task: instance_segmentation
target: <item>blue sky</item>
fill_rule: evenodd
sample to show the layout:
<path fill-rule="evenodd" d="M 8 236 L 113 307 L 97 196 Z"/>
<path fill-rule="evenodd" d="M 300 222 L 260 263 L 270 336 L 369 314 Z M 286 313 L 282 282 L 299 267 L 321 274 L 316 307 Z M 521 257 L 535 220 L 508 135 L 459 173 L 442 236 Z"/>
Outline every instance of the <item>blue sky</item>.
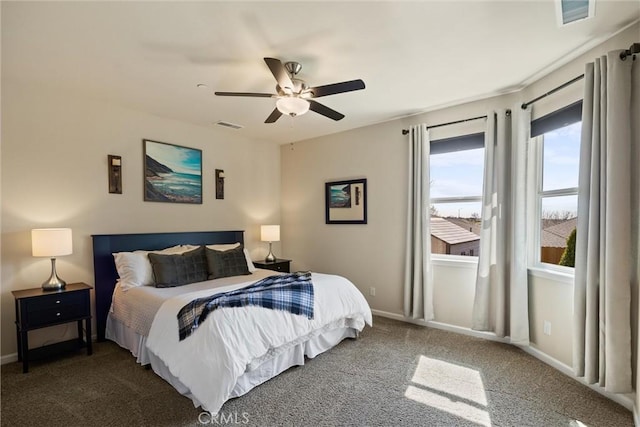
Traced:
<path fill-rule="evenodd" d="M 146 142 L 146 153 L 155 160 L 171 168 L 175 172 L 196 175 L 201 175 L 201 151 L 199 150 L 162 143 Z"/>
<path fill-rule="evenodd" d="M 578 186 L 578 176 L 581 123 L 579 122 L 544 135 L 544 152 L 543 156 L 544 160 L 543 191 Z"/>
<path fill-rule="evenodd" d="M 431 198 L 465 196 L 481 196 L 482 192 L 484 153 L 484 148 L 432 155 L 430 155 L 430 164 Z M 450 203 L 434 204 L 440 216 L 469 217 L 474 213 L 480 214 L 481 203 L 477 202 L 469 203 Z"/>
<path fill-rule="evenodd" d="M 484 149 L 478 149 L 431 155 L 430 162 L 431 197 L 480 196 L 482 192 Z M 581 123 L 577 123 L 545 134 L 544 143 L 543 165 L 544 169 L 543 182 L 543 190 L 548 190 L 572 187 L 577 187 Z M 468 217 L 473 213 L 480 213 L 481 203 L 467 203 L 435 204 L 439 214 L 443 216 Z M 561 197 L 545 198 L 543 205 L 543 210 L 577 212 L 577 196 Z"/>
<path fill-rule="evenodd" d="M 568 126 L 548 133 L 544 135 L 543 167 L 543 191 L 574 187 L 578 187 L 578 181 L 580 149 L 581 121 Z M 543 216 L 545 211 L 568 211 L 577 216 L 577 196 L 560 196 L 562 197 L 544 198 L 542 206 Z"/>

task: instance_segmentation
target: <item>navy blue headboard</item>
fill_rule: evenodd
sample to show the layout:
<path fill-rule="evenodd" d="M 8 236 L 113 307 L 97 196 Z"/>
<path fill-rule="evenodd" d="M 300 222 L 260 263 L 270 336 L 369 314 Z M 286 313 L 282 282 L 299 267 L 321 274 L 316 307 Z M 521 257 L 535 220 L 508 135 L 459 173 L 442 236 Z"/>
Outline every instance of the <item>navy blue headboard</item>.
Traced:
<path fill-rule="evenodd" d="M 207 232 L 183 232 L 161 233 L 93 235 L 94 274 L 97 333 L 98 341 L 104 341 L 105 337 L 106 321 L 111 304 L 112 296 L 118 277 L 112 253 L 120 252 L 130 252 L 136 250 L 157 250 L 181 244 L 189 244 L 194 245 L 244 243 L 242 231 L 211 231 Z"/>

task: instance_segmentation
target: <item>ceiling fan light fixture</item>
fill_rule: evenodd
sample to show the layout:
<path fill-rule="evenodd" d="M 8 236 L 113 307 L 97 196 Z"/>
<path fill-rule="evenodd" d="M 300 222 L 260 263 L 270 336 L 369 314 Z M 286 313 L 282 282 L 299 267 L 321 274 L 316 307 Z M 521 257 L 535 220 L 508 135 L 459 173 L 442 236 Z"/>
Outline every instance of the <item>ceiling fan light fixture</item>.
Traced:
<path fill-rule="evenodd" d="M 297 97 L 280 97 L 276 102 L 276 108 L 282 113 L 293 117 L 297 116 L 302 115 L 309 111 L 310 104 L 307 100 Z"/>

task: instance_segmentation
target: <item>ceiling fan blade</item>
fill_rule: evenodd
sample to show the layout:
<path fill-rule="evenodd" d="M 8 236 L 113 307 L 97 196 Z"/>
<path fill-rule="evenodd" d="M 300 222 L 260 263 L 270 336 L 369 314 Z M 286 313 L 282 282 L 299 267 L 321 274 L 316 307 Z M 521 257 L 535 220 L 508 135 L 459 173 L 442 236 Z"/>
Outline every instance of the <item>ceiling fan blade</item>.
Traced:
<path fill-rule="evenodd" d="M 340 120 L 346 116 L 324 105 L 312 100 L 307 101 L 311 104 L 309 109 L 319 114 L 323 115 L 336 121 Z"/>
<path fill-rule="evenodd" d="M 231 96 L 250 97 L 254 97 L 273 98 L 278 96 L 274 94 L 260 93 L 236 92 L 214 92 L 215 95 L 220 96 Z"/>
<path fill-rule="evenodd" d="M 282 115 L 282 114 L 276 107 L 265 121 L 265 123 L 273 123 L 277 121 Z"/>
<path fill-rule="evenodd" d="M 265 63 L 266 63 L 276 80 L 278 84 L 282 89 L 287 88 L 293 91 L 295 87 L 281 61 L 277 59 L 273 58 L 264 58 Z"/>
<path fill-rule="evenodd" d="M 365 89 L 365 83 L 360 79 L 356 79 L 358 80 L 354 80 L 337 83 L 314 87 L 308 90 L 314 95 L 312 97 L 314 98 L 336 94 L 353 91 Z"/>

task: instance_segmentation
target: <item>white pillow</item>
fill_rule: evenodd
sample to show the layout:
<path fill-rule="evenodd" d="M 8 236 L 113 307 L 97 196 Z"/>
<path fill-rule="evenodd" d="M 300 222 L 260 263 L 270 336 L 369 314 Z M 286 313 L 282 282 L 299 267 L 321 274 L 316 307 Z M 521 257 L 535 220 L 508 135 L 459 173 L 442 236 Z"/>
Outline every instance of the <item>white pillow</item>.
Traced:
<path fill-rule="evenodd" d="M 179 254 L 194 249 L 189 246 L 185 245 L 176 246 L 156 251 L 149 251 L 139 250 L 131 252 L 121 252 L 113 254 L 115 263 L 116 269 L 120 278 L 120 287 L 124 290 L 134 287 L 152 285 L 154 284 L 154 279 L 152 267 L 148 257 L 148 253 L 169 254 Z"/>
<path fill-rule="evenodd" d="M 240 244 L 239 242 L 232 244 L 228 244 L 206 245 L 207 248 L 219 251 L 225 251 L 237 248 Z M 253 263 L 250 257 L 248 250 L 246 248 L 242 248 L 246 259 L 248 270 L 252 273 L 256 271 L 256 268 Z"/>

